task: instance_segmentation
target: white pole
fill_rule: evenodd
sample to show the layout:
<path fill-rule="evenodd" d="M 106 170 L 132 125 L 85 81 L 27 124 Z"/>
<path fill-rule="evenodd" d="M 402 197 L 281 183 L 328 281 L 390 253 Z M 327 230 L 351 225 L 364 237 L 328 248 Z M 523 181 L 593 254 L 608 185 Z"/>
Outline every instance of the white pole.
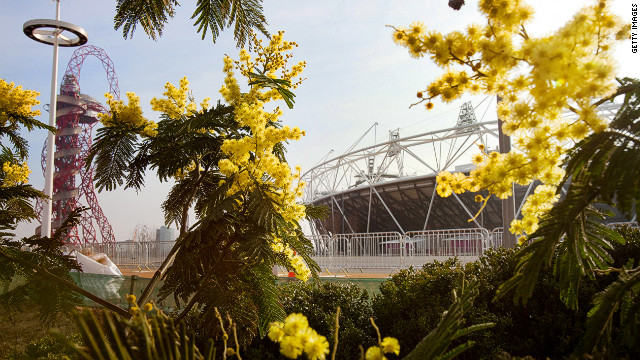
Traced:
<path fill-rule="evenodd" d="M 42 212 L 42 217 L 41 236 L 51 237 L 52 228 L 51 224 L 52 208 L 53 186 L 54 164 L 55 140 L 55 134 L 48 131 L 47 146 L 47 151 L 45 173 L 45 194 L 49 198 L 45 200 Z M 55 33 L 53 48 L 53 61 L 52 70 L 51 91 L 49 115 L 49 125 L 56 128 L 57 86 L 58 58 L 58 33 Z M 60 0 L 56 0 L 56 20 L 60 21 Z"/>

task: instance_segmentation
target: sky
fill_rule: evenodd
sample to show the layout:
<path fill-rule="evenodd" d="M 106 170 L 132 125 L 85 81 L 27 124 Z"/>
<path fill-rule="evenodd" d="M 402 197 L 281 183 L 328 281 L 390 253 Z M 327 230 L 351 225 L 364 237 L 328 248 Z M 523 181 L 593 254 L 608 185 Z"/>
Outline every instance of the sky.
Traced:
<path fill-rule="evenodd" d="M 470 0 L 457 12 L 447 6 L 447 0 L 358 0 L 298 1 L 264 0 L 263 5 L 270 33 L 285 30 L 285 39 L 299 43 L 294 60 L 306 60 L 305 81 L 296 91 L 295 108 L 286 111 L 282 119 L 287 125 L 298 126 L 307 132 L 304 138 L 289 145 L 287 159 L 291 165 L 301 164 L 304 173 L 332 150 L 332 156 L 343 153 L 368 129 L 377 121 L 376 138 L 369 134 L 362 144 L 385 141 L 389 131 L 399 128 L 402 136 L 454 126 L 459 108 L 465 101 L 479 102 L 484 98 L 466 96 L 450 104 L 437 104 L 430 112 L 420 106 L 409 109 L 409 105 L 416 101 L 416 92 L 425 87 L 442 72 L 426 58 L 413 59 L 404 48 L 395 45 L 391 39 L 392 29 L 385 25 L 406 26 L 415 21 L 422 21 L 428 29 L 444 32 L 464 29 L 469 23 L 483 23 L 474 0 Z M 218 91 L 223 82 L 222 56 L 238 57 L 231 29 L 224 31 L 215 44 L 210 37 L 202 41 L 190 18 L 195 8 L 195 0 L 184 0 L 165 28 L 163 36 L 156 41 L 149 39 L 140 28 L 131 39 L 124 39 L 121 32 L 114 30 L 115 1 L 83 0 L 61 0 L 61 20 L 83 27 L 87 31 L 90 44 L 104 49 L 114 64 L 121 93 L 132 91 L 140 96 L 145 116 L 155 120 L 160 116 L 151 110 L 149 99 L 162 93 L 166 82 L 176 83 L 187 75 L 196 100 L 210 96 L 214 101 L 220 98 Z M 40 92 L 41 121 L 48 123 L 48 114 L 41 106 L 49 103 L 53 47 L 30 40 L 22 31 L 23 23 L 30 19 L 55 19 L 55 2 L 50 0 L 0 0 L 0 29 L 3 34 L 3 49 L 0 58 L 0 78 Z M 136 226 L 159 227 L 164 223 L 160 207 L 172 183 L 159 183 L 150 172 L 144 188 L 138 194 L 132 189 L 98 193 L 98 200 L 113 229 L 118 242 L 131 238 Z M 591 2 L 571 0 L 531 0 L 536 15 L 528 30 L 530 35 L 544 35 L 562 25 L 582 6 Z M 97 58 L 87 58 L 83 65 L 80 80 L 81 91 L 101 100 L 109 88 L 105 72 Z M 43 188 L 44 177 L 40 169 L 40 154 L 47 135 L 43 130 L 24 134 L 30 145 L 29 165 L 32 170 L 30 181 L 36 188 Z M 630 40 L 619 44 L 615 55 L 620 76 L 639 76 L 640 54 L 632 54 Z M 632 0 L 611 1 L 614 12 L 630 23 Z M 58 85 L 75 48 L 59 48 Z M 20 236 L 32 235 L 36 224 L 21 224 L 16 233 Z M 490 111 L 482 121 L 496 120 L 494 113 Z"/>

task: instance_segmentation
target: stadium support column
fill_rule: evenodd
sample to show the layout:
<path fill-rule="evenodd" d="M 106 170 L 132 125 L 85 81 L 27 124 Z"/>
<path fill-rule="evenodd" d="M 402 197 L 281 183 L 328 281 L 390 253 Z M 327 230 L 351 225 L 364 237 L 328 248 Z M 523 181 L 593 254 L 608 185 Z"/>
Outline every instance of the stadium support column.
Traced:
<path fill-rule="evenodd" d="M 516 236 L 509 231 L 510 225 L 515 216 L 515 194 L 513 184 L 511 184 L 512 190 L 512 196 L 502 200 L 502 215 L 504 232 L 503 233 L 503 246 L 506 248 L 513 248 L 516 244 Z M 499 144 L 499 149 L 500 153 L 508 153 L 511 149 L 511 142 L 510 137 L 504 134 L 502 130 L 503 122 L 498 116 Z M 498 95 L 497 100 L 498 106 L 502 99 L 502 98 Z"/>

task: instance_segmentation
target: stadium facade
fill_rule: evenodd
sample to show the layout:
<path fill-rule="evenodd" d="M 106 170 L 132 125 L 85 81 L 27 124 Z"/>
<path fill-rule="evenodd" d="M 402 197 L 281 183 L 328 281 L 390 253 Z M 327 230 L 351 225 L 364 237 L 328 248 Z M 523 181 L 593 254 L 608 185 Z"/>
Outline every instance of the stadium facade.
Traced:
<path fill-rule="evenodd" d="M 307 183 L 304 201 L 309 204 L 325 206 L 328 210 L 328 215 L 325 219 L 312 221 L 311 230 L 314 235 L 357 234 L 367 233 L 396 232 L 403 234 L 414 231 L 479 228 L 490 231 L 502 231 L 502 201 L 494 196 L 490 199 L 485 209 L 473 220 L 482 205 L 474 200 L 476 193 L 453 194 L 444 199 L 435 192 L 437 173 L 444 171 L 469 173 L 475 166 L 469 163 L 471 155 L 478 152 L 478 145 L 483 144 L 487 152 L 498 151 L 498 120 L 478 122 L 471 102 L 466 102 L 460 109 L 455 127 L 400 137 L 400 130 L 391 131 L 386 142 L 354 149 L 356 145 L 342 155 L 322 161 L 304 174 L 301 179 Z M 537 184 L 526 186 L 514 185 L 514 195 L 509 201 L 513 201 L 514 217 L 518 218 L 524 200 Z M 600 107 L 601 115 L 612 118 L 619 105 L 609 104 Z M 618 216 L 613 221 L 625 220 Z"/>

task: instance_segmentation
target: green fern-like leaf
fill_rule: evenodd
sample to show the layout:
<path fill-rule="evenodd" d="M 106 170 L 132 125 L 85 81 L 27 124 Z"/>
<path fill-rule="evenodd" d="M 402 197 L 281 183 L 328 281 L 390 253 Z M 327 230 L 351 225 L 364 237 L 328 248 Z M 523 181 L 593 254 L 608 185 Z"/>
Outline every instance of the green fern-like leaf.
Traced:
<path fill-rule="evenodd" d="M 255 85 L 260 87 L 264 87 L 276 89 L 283 99 L 289 108 L 292 109 L 295 101 L 294 99 L 295 95 L 288 89 L 292 86 L 289 80 L 281 79 L 277 79 L 269 77 L 262 73 L 248 72 L 251 80 L 249 85 Z"/>
<path fill-rule="evenodd" d="M 139 23 L 148 37 L 154 40 L 161 36 L 165 25 L 170 17 L 173 17 L 175 7 L 179 3 L 175 0 L 118 0 L 116 7 L 116 14 L 114 18 L 114 29 L 118 31 L 122 26 L 124 38 L 131 37 Z"/>
<path fill-rule="evenodd" d="M 101 324 L 92 311 L 87 310 L 74 314 L 74 322 L 83 340 L 83 345 L 72 343 L 59 333 L 55 334 L 73 349 L 81 359 L 127 360 L 131 359 L 154 360 L 174 359 L 197 360 L 213 360 L 212 341 L 202 354 L 195 344 L 193 331 L 187 331 L 184 323 L 177 324 L 161 312 L 146 314 L 139 312 L 130 318 L 125 318 L 106 312 L 101 314 L 106 325 Z"/>
<path fill-rule="evenodd" d="M 138 139 L 137 135 L 124 126 L 114 126 L 112 127 L 105 127 L 98 129 L 96 139 L 86 160 L 86 167 L 91 168 L 93 159 L 95 158 L 96 171 L 94 176 L 96 188 L 100 191 L 104 190 L 111 191 L 122 185 L 125 181 L 130 164 L 135 155 L 138 144 Z"/>
<path fill-rule="evenodd" d="M 64 254 L 60 251 L 60 247 L 63 243 L 62 238 L 69 228 L 78 222 L 84 209 L 80 208 L 73 211 L 50 238 L 46 237 L 34 236 L 17 240 L 0 239 L 0 287 L 14 282 L 14 287 L 0 296 L 0 305 L 11 308 L 18 309 L 25 305 L 35 303 L 39 306 L 41 320 L 51 323 L 59 316 L 67 313 L 72 309 L 82 303 L 82 299 L 73 289 L 60 285 L 65 282 L 73 284 L 73 280 L 69 274 L 71 270 L 81 271 L 81 268 L 70 254 Z M 31 251 L 25 251 L 22 247 L 29 247 Z"/>
<path fill-rule="evenodd" d="M 210 31 L 214 43 L 224 29 L 234 26 L 234 37 L 238 47 L 244 46 L 254 28 L 268 37 L 266 27 L 267 23 L 263 11 L 261 0 L 197 0 L 196 9 L 191 18 L 196 20 L 194 24 L 197 28 L 197 32 L 202 34 L 202 40 L 206 37 L 208 31 Z M 116 14 L 114 18 L 114 27 L 117 31 L 120 27 L 125 38 L 132 37 L 139 24 L 150 39 L 156 40 L 162 36 L 165 25 L 175 12 L 175 7 L 180 4 L 175 0 L 118 0 L 116 7 Z"/>
<path fill-rule="evenodd" d="M 470 333 L 491 327 L 494 324 L 488 323 L 475 325 L 471 327 L 463 328 L 464 323 L 463 316 L 472 308 L 474 298 L 479 294 L 478 285 L 478 281 L 474 279 L 469 281 L 463 279 L 461 286 L 454 293 L 454 301 L 446 312 L 445 310 L 439 323 L 404 359 L 408 360 L 419 359 L 424 360 L 439 359 L 451 359 L 472 346 L 474 342 L 467 342 L 447 351 L 453 340 Z"/>
<path fill-rule="evenodd" d="M 595 296 L 593 302 L 593 307 L 588 314 L 587 329 L 583 338 L 578 347 L 574 350 L 574 354 L 580 355 L 584 353 L 591 353 L 599 347 L 608 336 L 605 334 L 610 334 L 613 321 L 613 315 L 620 307 L 625 302 L 625 298 L 630 295 L 630 290 L 637 288 L 640 283 L 640 267 L 629 269 L 623 267 L 619 273 L 618 279 L 607 287 L 606 289 Z M 640 308 L 637 304 L 638 300 L 638 294 L 633 294 L 635 304 L 626 308 L 625 319 L 632 319 L 636 327 Z"/>

